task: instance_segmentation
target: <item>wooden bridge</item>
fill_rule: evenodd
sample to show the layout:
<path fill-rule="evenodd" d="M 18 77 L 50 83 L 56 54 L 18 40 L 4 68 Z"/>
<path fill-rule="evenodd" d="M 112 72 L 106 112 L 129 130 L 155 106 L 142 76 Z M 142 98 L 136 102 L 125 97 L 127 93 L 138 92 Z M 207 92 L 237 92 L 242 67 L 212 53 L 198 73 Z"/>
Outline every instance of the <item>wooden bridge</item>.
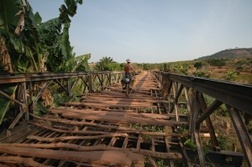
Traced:
<path fill-rule="evenodd" d="M 243 114 L 247 118 L 252 115 L 252 87 L 247 85 L 240 85 L 205 79 L 159 72 L 143 72 L 136 76 L 136 85 L 129 99 L 122 90 L 120 83 L 122 72 L 104 72 L 102 73 L 75 73 L 53 74 L 28 74 L 0 76 L 0 97 L 11 101 L 17 106 L 18 110 L 15 117 L 0 136 L 0 166 L 57 166 L 62 167 L 71 166 L 134 166 L 138 167 L 147 166 L 176 166 L 252 166 L 252 144 L 247 123 L 249 119 L 244 119 Z M 63 93 L 67 96 L 79 95 L 80 101 L 64 102 L 56 107 L 48 109 L 47 113 L 40 116 L 36 112 L 39 102 L 44 96 L 46 90 L 55 90 L 58 85 L 58 93 Z M 6 87 L 17 86 L 18 95 L 14 97 L 6 92 Z M 229 116 L 224 118 L 219 110 L 224 107 Z M 233 147 L 222 148 L 222 141 L 231 143 Z M 82 92 L 73 92 L 76 86 L 82 87 Z M 229 141 L 230 137 L 238 142 Z"/>

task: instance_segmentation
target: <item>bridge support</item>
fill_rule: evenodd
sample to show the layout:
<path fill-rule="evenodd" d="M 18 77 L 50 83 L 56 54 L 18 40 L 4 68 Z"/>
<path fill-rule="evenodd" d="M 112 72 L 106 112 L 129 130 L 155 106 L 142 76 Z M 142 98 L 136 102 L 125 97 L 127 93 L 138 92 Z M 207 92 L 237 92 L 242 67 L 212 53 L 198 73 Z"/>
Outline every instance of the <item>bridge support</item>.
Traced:
<path fill-rule="evenodd" d="M 214 117 L 216 117 L 216 113 L 219 112 L 218 118 L 222 117 L 221 114 L 229 113 L 229 115 L 224 118 L 229 122 L 223 122 L 226 123 L 232 122 L 234 129 L 232 129 L 232 134 L 235 133 L 239 140 L 242 149 L 244 153 L 246 162 L 247 162 L 248 166 L 252 166 L 252 147 L 251 136 L 248 132 L 249 127 L 245 126 L 244 122 L 248 123 L 248 119 L 244 119 L 240 116 L 240 112 L 249 117 L 252 117 L 251 107 L 252 109 L 252 97 L 251 99 L 252 86 L 248 85 L 241 85 L 229 82 L 225 82 L 217 80 L 196 77 L 173 74 L 165 72 L 154 72 L 158 80 L 165 85 L 171 85 L 174 91 L 168 91 L 168 97 L 171 96 L 169 99 L 172 106 L 170 112 L 181 114 L 185 112 L 184 109 L 180 109 L 177 104 L 182 103 L 187 103 L 187 111 L 189 115 L 189 133 L 192 137 L 192 141 L 196 143 L 200 166 L 205 166 L 206 155 L 203 151 L 203 144 L 200 136 L 202 132 L 202 128 L 209 133 L 211 145 L 208 146 L 209 150 L 216 151 L 221 153 L 225 152 L 225 147 L 222 147 L 218 141 L 218 136 L 225 135 L 229 136 L 230 134 L 225 131 L 227 127 L 224 126 L 220 127 L 222 122 L 217 122 L 221 120 L 210 120 Z M 241 157 L 242 152 L 237 156 Z M 235 155 L 236 152 L 230 155 Z M 220 110 L 223 112 L 220 114 Z"/>

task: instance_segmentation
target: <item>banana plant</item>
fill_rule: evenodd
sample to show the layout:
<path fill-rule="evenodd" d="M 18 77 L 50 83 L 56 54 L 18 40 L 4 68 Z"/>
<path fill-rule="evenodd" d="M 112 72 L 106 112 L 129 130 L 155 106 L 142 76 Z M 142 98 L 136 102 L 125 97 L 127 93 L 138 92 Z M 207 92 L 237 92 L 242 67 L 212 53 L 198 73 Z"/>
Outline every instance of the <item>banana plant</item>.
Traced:
<path fill-rule="evenodd" d="M 73 52 L 73 47 L 71 47 L 69 39 L 69 30 L 71 21 L 70 17 L 72 17 L 76 14 L 77 8 L 77 3 L 82 4 L 82 0 L 65 0 L 65 5 L 61 5 L 60 10 L 59 20 L 63 25 L 63 31 L 61 34 L 59 42 L 57 42 L 58 46 L 52 48 L 51 53 L 54 56 L 49 56 L 47 66 L 50 71 L 59 72 L 68 72 L 73 70 L 71 69 L 75 69 L 74 67 L 76 63 L 75 55 Z M 88 65 L 86 65 L 86 70 L 88 67 Z M 89 59 L 84 59 L 87 60 Z"/>
<path fill-rule="evenodd" d="M 22 23 L 23 18 L 22 9 L 22 1 L 8 0 L 0 0 L 0 39 L 1 43 L 0 47 L 1 51 L 0 54 L 1 71 L 12 72 L 13 72 L 11 60 L 9 51 L 8 42 L 11 36 L 11 34 L 18 33 L 18 29 L 22 29 L 23 25 Z M 17 24 L 21 23 L 20 24 L 20 25 Z"/>
<path fill-rule="evenodd" d="M 65 0 L 65 4 L 61 4 L 59 16 L 43 23 L 39 13 L 33 13 L 32 9 L 27 0 L 0 0 L 0 29 L 1 41 L 4 41 L 8 49 L 7 56 L 12 56 L 9 58 L 4 58 L 10 62 L 4 64 L 2 59 L 1 64 L 7 69 L 13 69 L 16 72 L 46 72 L 46 66 L 56 66 L 49 63 L 54 62 L 60 63 L 59 69 L 51 69 L 57 71 L 64 70 L 64 67 L 70 59 L 74 59 L 73 49 L 70 45 L 69 38 L 69 31 L 71 19 L 76 13 L 77 9 L 77 4 L 82 4 L 82 0 Z M 5 64 L 11 64 L 11 68 L 7 68 Z M 63 33 L 61 31 L 63 25 Z M 49 59 L 54 61 L 46 61 Z M 11 70 L 7 72 L 12 72 Z"/>
<path fill-rule="evenodd" d="M 65 4 L 61 4 L 59 17 L 51 19 L 43 23 L 39 13 L 33 13 L 32 8 L 27 0 L 0 0 L 0 68 L 0 72 L 14 73 L 35 72 L 46 72 L 48 67 L 50 72 L 56 72 L 60 71 L 63 72 L 73 68 L 70 66 L 75 64 L 74 63 L 75 56 L 73 52 L 73 47 L 70 46 L 69 37 L 69 30 L 71 21 L 70 17 L 73 17 L 76 13 L 78 4 L 82 4 L 82 0 L 64 0 Z M 1 104 L 5 104 L 0 109 L 0 124 L 2 123 L 3 117 L 7 111 L 10 101 L 1 97 Z M 6 90 L 2 87 L 1 90 L 6 91 L 10 95 L 15 93 L 16 87 L 14 86 L 13 88 Z M 50 68 L 56 66 L 59 68 Z"/>
<path fill-rule="evenodd" d="M 74 62 L 75 64 L 73 69 L 72 72 L 75 71 L 81 72 L 82 71 L 87 71 L 91 70 L 89 68 L 88 61 L 91 57 L 91 54 L 85 54 L 83 55 L 82 55 L 75 57 L 75 61 Z"/>

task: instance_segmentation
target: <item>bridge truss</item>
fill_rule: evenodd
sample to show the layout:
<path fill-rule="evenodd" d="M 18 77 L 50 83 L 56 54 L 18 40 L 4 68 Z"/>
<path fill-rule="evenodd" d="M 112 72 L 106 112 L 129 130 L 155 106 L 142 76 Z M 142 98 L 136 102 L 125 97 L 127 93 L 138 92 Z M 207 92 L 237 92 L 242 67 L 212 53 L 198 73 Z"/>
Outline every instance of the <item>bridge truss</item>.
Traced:
<path fill-rule="evenodd" d="M 23 164 L 27 166 L 180 166 L 189 166 L 226 165 L 241 166 L 244 159 L 251 167 L 251 138 L 241 114 L 251 115 L 251 100 L 250 96 L 252 88 L 244 85 L 238 85 L 205 79 L 158 72 L 144 72 L 137 77 L 137 83 L 133 93 L 128 99 L 122 91 L 120 83 L 123 74 L 119 72 L 104 72 L 102 73 L 77 73 L 9 75 L 0 77 L 1 88 L 0 92 L 1 98 L 10 99 L 17 107 L 16 117 L 10 123 L 0 137 L 0 163 L 7 166 L 11 164 L 18 166 Z M 215 120 L 215 113 L 224 106 L 229 115 L 230 121 L 222 120 L 223 124 L 231 123 L 231 128 L 223 134 L 229 136 L 235 135 L 241 147 L 239 151 L 223 149 L 220 144 L 220 126 Z M 41 116 L 36 112 L 44 95 L 48 90 L 63 94 L 68 97 L 77 96 L 81 100 L 69 102 L 62 102 L 59 106 L 47 108 Z M 17 96 L 8 93 L 6 87 L 16 87 Z M 81 87 L 83 91 L 76 92 L 75 87 Z"/>

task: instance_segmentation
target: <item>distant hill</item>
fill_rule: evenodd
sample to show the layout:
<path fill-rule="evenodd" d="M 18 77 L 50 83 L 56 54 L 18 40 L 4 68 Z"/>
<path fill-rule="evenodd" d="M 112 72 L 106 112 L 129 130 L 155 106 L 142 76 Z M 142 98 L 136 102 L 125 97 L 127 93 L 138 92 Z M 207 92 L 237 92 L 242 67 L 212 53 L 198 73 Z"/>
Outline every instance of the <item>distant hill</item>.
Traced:
<path fill-rule="evenodd" d="M 234 49 L 227 49 L 216 53 L 208 56 L 204 56 L 197 59 L 197 60 L 214 59 L 225 59 L 242 58 L 252 58 L 252 48 L 238 48 Z"/>

